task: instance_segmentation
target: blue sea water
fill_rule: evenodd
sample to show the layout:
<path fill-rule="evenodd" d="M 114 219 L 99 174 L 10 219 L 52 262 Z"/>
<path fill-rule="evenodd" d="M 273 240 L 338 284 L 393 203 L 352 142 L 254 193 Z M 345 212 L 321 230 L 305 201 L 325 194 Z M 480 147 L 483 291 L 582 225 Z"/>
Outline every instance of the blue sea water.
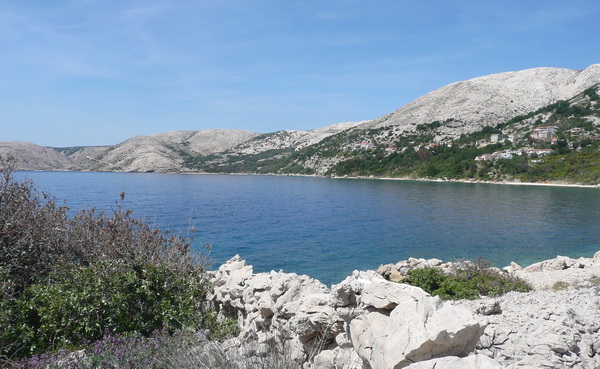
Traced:
<path fill-rule="evenodd" d="M 439 258 L 447 261 L 485 257 L 498 266 L 508 265 L 512 261 L 527 264 L 561 255 L 576 257 L 592 255 L 600 249 L 600 189 L 407 181 L 228 175 L 201 175 L 137 173 L 37 172 L 18 172 L 16 176 L 33 180 L 39 189 L 50 193 L 58 200 L 66 199 L 72 211 L 93 207 L 108 210 L 118 207 L 120 192 L 126 192 L 124 207 L 134 211 L 134 216 L 145 219 L 153 225 L 186 235 L 193 225 L 195 229 L 193 245 L 203 253 L 210 244 L 214 269 L 237 253 L 255 267 L 255 271 L 281 270 L 309 275 L 327 284 L 339 282 L 353 271 L 377 268 L 380 264 L 393 263 L 410 257 Z"/>

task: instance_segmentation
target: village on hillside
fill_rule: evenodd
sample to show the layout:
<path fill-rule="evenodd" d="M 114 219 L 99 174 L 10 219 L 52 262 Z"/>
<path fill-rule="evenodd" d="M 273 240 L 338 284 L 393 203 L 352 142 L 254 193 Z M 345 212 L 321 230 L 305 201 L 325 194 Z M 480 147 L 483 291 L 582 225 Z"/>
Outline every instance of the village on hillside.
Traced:
<path fill-rule="evenodd" d="M 480 150 L 491 145 L 510 145 L 511 148 L 498 150 L 474 157 L 474 162 L 493 162 L 503 159 L 511 159 L 517 156 L 526 156 L 531 159 L 531 163 L 538 163 L 543 161 L 543 157 L 558 152 L 562 153 L 574 151 L 580 151 L 585 147 L 596 141 L 600 141 L 600 135 L 596 135 L 580 127 L 571 128 L 565 131 L 564 138 L 558 138 L 559 127 L 555 125 L 534 127 L 531 131 L 524 134 L 505 134 L 501 132 L 491 134 L 489 138 L 477 140 L 470 144 Z M 393 145 L 388 145 L 384 150 L 386 154 L 403 153 L 411 149 L 417 152 L 423 150 L 435 152 L 442 145 L 449 147 L 456 145 L 455 141 L 421 144 L 399 148 Z M 365 141 L 357 144 L 354 149 L 363 150 L 374 150 L 378 148 L 373 142 Z M 459 147 L 465 147 L 469 145 L 463 143 Z"/>

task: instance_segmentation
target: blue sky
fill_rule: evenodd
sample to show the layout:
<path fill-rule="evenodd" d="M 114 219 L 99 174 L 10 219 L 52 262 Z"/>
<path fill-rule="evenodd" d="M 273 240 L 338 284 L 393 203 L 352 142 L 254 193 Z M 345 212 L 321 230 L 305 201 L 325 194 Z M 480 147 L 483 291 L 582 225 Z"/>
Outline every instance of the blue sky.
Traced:
<path fill-rule="evenodd" d="M 287 1 L 251 0 L 82 0 L 76 1 L 0 0 L 0 141 L 26 141 L 49 146 L 100 145 L 115 144 L 133 136 L 171 131 L 219 128 L 244 129 L 260 133 L 288 129 L 312 129 L 339 122 L 373 119 L 388 113 L 426 93 L 450 83 L 488 74 L 544 66 L 583 69 L 600 61 L 600 2 L 594 0 L 548 1 L 496 1 L 450 0 L 446 1 L 308 0 Z"/>

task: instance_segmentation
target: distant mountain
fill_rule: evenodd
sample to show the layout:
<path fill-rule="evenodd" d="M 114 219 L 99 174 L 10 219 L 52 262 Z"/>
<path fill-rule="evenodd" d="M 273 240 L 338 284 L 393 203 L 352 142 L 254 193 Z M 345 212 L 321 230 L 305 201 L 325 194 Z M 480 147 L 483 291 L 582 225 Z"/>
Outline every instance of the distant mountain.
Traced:
<path fill-rule="evenodd" d="M 450 84 L 425 95 L 389 114 L 364 124 L 360 128 L 366 129 L 370 128 L 393 127 L 396 133 L 414 132 L 417 125 L 430 123 L 435 121 L 448 122 L 440 131 L 439 136 L 457 137 L 464 133 L 470 133 L 487 126 L 494 126 L 518 115 L 533 111 L 560 100 L 565 100 L 600 82 L 600 64 L 595 64 L 582 71 L 558 68 L 537 68 L 514 72 L 495 74 Z"/>
<path fill-rule="evenodd" d="M 284 130 L 276 132 L 259 135 L 249 140 L 234 147 L 232 151 L 241 154 L 258 154 L 269 150 L 300 149 L 317 143 L 328 137 L 350 128 L 358 126 L 365 122 L 345 122 L 331 125 L 313 130 L 306 131 L 294 130 Z"/>
<path fill-rule="evenodd" d="M 74 165 L 82 170 L 101 171 L 146 172 L 150 171 L 167 172 L 185 170 L 184 162 L 187 157 L 194 156 L 204 156 L 228 150 L 258 135 L 249 131 L 217 129 L 199 131 L 179 131 L 157 134 L 149 136 L 137 136 L 113 146 L 101 147 L 83 147 L 76 150 L 63 150 L 72 161 Z"/>
<path fill-rule="evenodd" d="M 167 172 L 191 171 L 198 172 L 219 172 L 332 174 L 331 169 L 349 159 L 355 160 L 357 148 L 378 148 L 382 150 L 389 145 L 393 151 L 428 143 L 447 144 L 488 127 L 496 127 L 515 117 L 529 114 L 558 101 L 567 100 L 600 83 L 600 63 L 581 71 L 557 68 L 540 68 L 495 74 L 454 83 L 436 90 L 419 98 L 391 113 L 370 121 L 341 123 L 309 131 L 295 131 L 287 130 L 263 134 L 239 130 L 220 129 L 197 131 L 178 131 L 146 136 L 137 136 L 117 145 L 101 147 L 48 148 L 26 143 L 0 143 L 0 153 L 10 153 L 18 158 L 20 169 L 35 170 L 76 170 L 144 172 L 150 171 Z"/>
<path fill-rule="evenodd" d="M 8 142 L 0 141 L 0 155 L 4 156 L 11 155 L 17 160 L 19 170 L 47 170 L 51 171 L 62 170 L 77 170 L 78 168 L 73 165 L 71 160 L 63 154 L 47 147 L 41 146 L 26 142 Z"/>

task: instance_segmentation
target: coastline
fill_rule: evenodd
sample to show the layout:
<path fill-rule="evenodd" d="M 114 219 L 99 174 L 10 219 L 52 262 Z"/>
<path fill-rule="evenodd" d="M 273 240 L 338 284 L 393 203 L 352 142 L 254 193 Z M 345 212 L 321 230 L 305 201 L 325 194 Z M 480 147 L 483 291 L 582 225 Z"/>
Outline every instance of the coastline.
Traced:
<path fill-rule="evenodd" d="M 69 170 L 38 170 L 18 169 L 17 172 L 62 172 L 85 173 L 126 173 L 149 174 L 170 174 L 193 175 L 220 175 L 243 176 L 264 176 L 287 177 L 323 178 L 340 179 L 349 179 L 399 181 L 431 182 L 444 183 L 486 184 L 520 186 L 564 187 L 573 188 L 583 188 L 600 189 L 600 183 L 592 185 L 556 181 L 550 182 L 528 182 L 506 181 L 485 181 L 462 179 L 436 179 L 408 177 L 387 177 L 365 176 L 333 176 L 309 174 L 292 174 L 270 173 L 217 173 L 203 172 L 181 171 L 159 171 L 145 172 L 107 171 Z"/>
<path fill-rule="evenodd" d="M 442 179 L 426 179 L 422 178 L 416 179 L 392 178 L 382 177 L 376 179 L 393 180 L 412 180 L 416 181 L 439 182 L 459 183 L 478 184 L 484 184 L 507 185 L 520 186 L 518 185 L 527 186 L 535 186 L 558 187 L 586 188 L 600 188 L 600 184 L 594 185 L 588 185 L 572 183 L 554 182 L 525 182 L 503 181 L 484 181 L 464 180 Z"/>
<path fill-rule="evenodd" d="M 365 176 L 330 176 L 310 175 L 276 174 L 249 174 L 252 175 L 262 175 L 285 176 L 296 176 L 322 178 L 343 179 L 357 179 L 378 180 L 401 181 L 406 181 L 448 183 L 482 184 L 507 185 L 520 186 L 518 185 L 529 186 L 565 187 L 578 188 L 587 188 L 600 189 L 600 184 L 589 185 L 565 182 L 527 182 L 505 181 L 484 181 L 461 179 L 433 179 L 425 178 L 403 177 L 387 177 Z"/>

